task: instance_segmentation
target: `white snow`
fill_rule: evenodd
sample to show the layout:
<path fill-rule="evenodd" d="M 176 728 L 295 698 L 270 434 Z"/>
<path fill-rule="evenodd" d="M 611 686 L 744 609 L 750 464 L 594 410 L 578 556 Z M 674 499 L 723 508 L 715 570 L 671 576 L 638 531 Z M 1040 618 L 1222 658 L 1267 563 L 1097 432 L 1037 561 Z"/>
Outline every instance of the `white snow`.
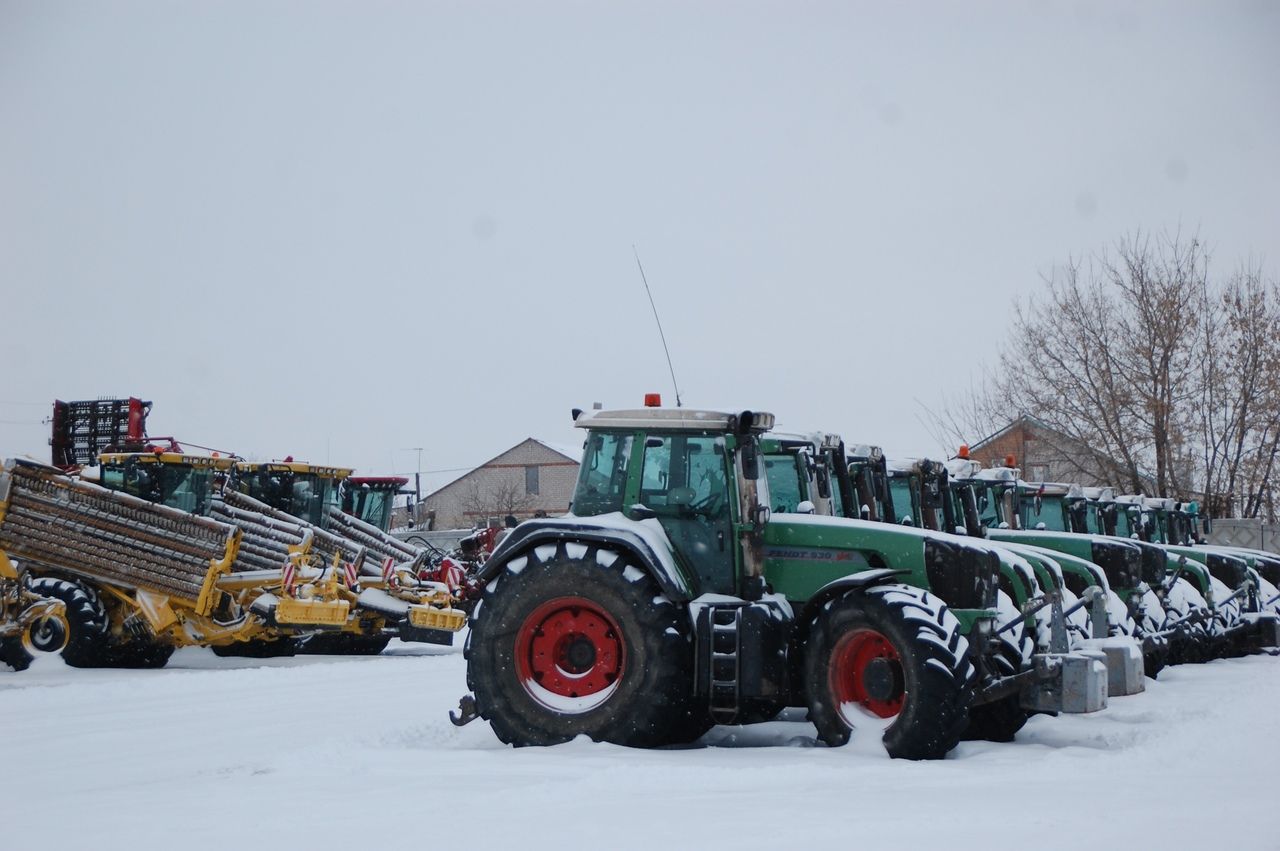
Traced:
<path fill-rule="evenodd" d="M 380 658 L 303 657 L 271 660 L 219 659 L 206 650 L 180 650 L 161 671 L 74 670 L 46 657 L 22 674 L 0 672 L 0 718 L 5 719 L 5 770 L 0 779 L 7 817 L 3 848 L 63 847 L 224 849 L 238 837 L 252 847 L 348 851 L 352 847 L 411 848 L 440 841 L 452 847 L 541 849 L 776 848 L 926 848 L 944 844 L 950 849 L 1077 848 L 1092 835 L 1114 848 L 1276 848 L 1275 830 L 1267 819 L 1280 721 L 1280 658 L 1255 657 L 1168 669 L 1141 694 L 1112 700 L 1108 709 L 1090 716 L 1034 717 L 1012 744 L 964 743 L 944 762 L 888 761 L 864 735 L 844 750 L 814 746 L 815 729 L 791 709 L 784 720 L 748 727 L 717 727 L 692 749 L 637 751 L 579 740 L 555 748 L 513 749 L 502 746 L 483 721 L 455 729 L 445 716 L 465 690 L 460 650 L 394 642 Z M 1192 790 L 1196 805 L 1145 806 L 1177 789 Z M 1106 802 L 1128 802 L 1120 812 Z"/>

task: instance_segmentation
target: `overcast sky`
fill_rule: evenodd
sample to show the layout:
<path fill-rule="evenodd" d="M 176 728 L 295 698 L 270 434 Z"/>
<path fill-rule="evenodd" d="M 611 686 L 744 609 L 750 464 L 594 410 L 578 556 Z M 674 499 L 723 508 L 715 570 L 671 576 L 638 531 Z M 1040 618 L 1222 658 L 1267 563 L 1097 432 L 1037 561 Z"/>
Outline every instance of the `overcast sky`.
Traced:
<path fill-rule="evenodd" d="M 0 454 L 48 458 L 46 417 L 51 400 L 137 395 L 155 402 L 150 430 L 260 458 L 290 455 L 383 473 L 422 469 L 451 470 L 478 464 L 528 436 L 572 444 L 571 407 L 638 405 L 648 390 L 676 400 L 631 246 L 638 246 L 666 332 L 685 405 L 772 409 L 785 427 L 827 429 L 900 455 L 938 454 L 921 409 L 992 362 L 1016 296 L 1031 293 L 1054 263 L 1105 246 L 1133 228 L 1199 230 L 1223 271 L 1252 256 L 1277 275 L 1280 228 L 1280 4 L 1270 2 L 957 4 L 764 3 L 0 2 Z"/>

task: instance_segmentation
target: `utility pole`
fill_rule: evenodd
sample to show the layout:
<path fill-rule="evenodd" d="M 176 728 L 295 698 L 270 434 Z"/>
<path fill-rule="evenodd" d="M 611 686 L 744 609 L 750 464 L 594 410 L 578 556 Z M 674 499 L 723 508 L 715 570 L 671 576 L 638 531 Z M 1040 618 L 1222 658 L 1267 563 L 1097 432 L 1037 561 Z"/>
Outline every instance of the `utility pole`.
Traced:
<path fill-rule="evenodd" d="M 417 457 L 414 477 L 415 491 L 415 499 L 412 513 L 413 523 L 416 528 L 419 521 L 418 513 L 421 500 L 420 478 L 421 468 L 422 467 L 421 460 L 423 449 L 422 447 L 411 447 L 407 451 L 417 451 Z"/>

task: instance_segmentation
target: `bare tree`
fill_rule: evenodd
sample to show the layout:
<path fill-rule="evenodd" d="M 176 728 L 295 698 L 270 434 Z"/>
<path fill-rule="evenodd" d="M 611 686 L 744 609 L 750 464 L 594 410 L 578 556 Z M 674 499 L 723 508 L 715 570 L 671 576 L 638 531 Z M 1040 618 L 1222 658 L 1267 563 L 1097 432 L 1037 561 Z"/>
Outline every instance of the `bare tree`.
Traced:
<path fill-rule="evenodd" d="M 998 368 L 968 394 L 948 401 L 940 414 L 931 415 L 935 437 L 980 438 L 1024 414 L 1046 425 L 1043 435 L 1082 478 L 1107 481 L 1128 490 L 1174 496 L 1207 495 L 1210 508 L 1218 514 L 1232 502 L 1244 517 L 1273 514 L 1271 486 L 1280 452 L 1280 287 L 1264 281 L 1259 268 L 1242 271 L 1220 286 L 1209 281 L 1209 254 L 1200 239 L 1176 233 L 1155 237 L 1138 233 L 1085 260 L 1070 260 L 1044 279 L 1044 287 L 1034 298 L 1016 305 L 1010 338 L 1002 348 Z"/>
<path fill-rule="evenodd" d="M 1271 488 L 1280 442 L 1280 285 L 1265 282 L 1258 267 L 1238 271 L 1223 288 L 1215 310 L 1205 312 L 1201 341 L 1208 355 L 1203 365 L 1202 395 L 1197 406 L 1203 440 L 1201 451 L 1204 493 L 1221 510 L 1234 507 L 1240 516 L 1276 518 Z"/>
<path fill-rule="evenodd" d="M 463 509 L 467 516 L 475 516 L 481 524 L 490 518 L 502 518 L 508 515 L 516 515 L 529 511 L 535 503 L 535 498 L 525 491 L 523 478 L 511 475 L 489 477 L 477 476 L 470 481 L 461 499 Z"/>

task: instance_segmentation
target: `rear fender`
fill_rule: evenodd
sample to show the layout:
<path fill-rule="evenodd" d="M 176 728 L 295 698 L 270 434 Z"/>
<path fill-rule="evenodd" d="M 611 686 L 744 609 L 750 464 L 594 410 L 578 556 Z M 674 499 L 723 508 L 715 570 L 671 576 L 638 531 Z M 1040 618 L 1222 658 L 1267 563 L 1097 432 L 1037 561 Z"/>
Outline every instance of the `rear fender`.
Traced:
<path fill-rule="evenodd" d="M 650 543 L 653 537 L 627 527 L 638 522 L 619 517 L 618 524 L 605 525 L 589 522 L 584 518 L 571 518 L 528 521 L 517 526 L 499 545 L 476 573 L 482 584 L 498 576 L 506 564 L 540 545 L 566 543 L 595 544 L 626 555 L 636 566 L 650 574 L 669 598 L 677 602 L 687 601 L 696 596 L 690 583 L 680 570 L 669 550 L 662 552 Z"/>
<path fill-rule="evenodd" d="M 805 604 L 796 622 L 800 630 L 807 630 L 809 625 L 815 620 L 822 609 L 828 602 L 842 596 L 851 591 L 860 590 L 877 585 L 896 584 L 901 576 L 911 571 L 903 569 L 877 568 L 859 572 L 834 580 L 819 588 Z"/>

